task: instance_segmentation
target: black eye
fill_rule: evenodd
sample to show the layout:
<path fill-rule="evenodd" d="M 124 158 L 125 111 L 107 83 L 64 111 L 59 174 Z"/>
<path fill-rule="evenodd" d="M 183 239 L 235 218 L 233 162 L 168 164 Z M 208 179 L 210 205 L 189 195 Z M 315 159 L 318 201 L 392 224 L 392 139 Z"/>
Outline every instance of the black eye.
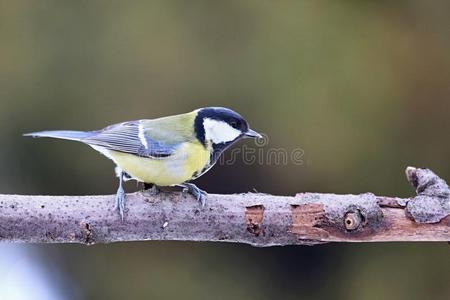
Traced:
<path fill-rule="evenodd" d="M 230 124 L 233 128 L 237 129 L 239 126 L 237 122 L 235 121 L 231 121 Z"/>

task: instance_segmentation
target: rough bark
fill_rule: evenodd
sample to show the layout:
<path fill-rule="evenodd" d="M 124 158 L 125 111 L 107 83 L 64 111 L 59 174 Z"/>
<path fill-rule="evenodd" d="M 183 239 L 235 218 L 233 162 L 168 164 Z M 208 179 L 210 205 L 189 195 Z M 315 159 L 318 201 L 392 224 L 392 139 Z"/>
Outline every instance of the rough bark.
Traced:
<path fill-rule="evenodd" d="M 162 240 L 215 241 L 245 243 L 257 246 L 312 244 L 331 242 L 408 241 L 450 241 L 450 191 L 448 185 L 430 170 L 407 167 L 406 174 L 409 182 L 416 188 L 417 196 L 407 199 L 376 196 L 372 194 L 348 195 L 302 193 L 292 197 L 250 193 L 227 195 L 209 195 L 206 207 L 202 210 L 193 197 L 179 193 L 162 193 L 152 196 L 141 193 L 128 194 L 124 222 L 114 209 L 114 196 L 44 196 L 0 195 L 0 241 L 34 243 L 76 243 L 89 244 L 125 241 Z"/>

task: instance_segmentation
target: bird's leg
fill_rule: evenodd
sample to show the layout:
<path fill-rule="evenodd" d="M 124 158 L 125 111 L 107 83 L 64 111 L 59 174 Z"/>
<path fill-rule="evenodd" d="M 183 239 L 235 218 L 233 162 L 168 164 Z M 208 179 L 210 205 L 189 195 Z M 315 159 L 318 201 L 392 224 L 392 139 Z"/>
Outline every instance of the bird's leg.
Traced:
<path fill-rule="evenodd" d="M 124 218 L 125 196 L 125 192 L 123 188 L 123 182 L 124 172 L 121 172 L 118 177 L 119 177 L 119 187 L 117 191 L 116 198 L 116 203 L 115 208 L 121 216 L 122 222 Z"/>
<path fill-rule="evenodd" d="M 154 184 L 144 183 L 143 184 L 143 188 L 142 192 L 145 197 L 145 195 L 154 196 L 160 193 L 160 190 L 158 186 Z"/>
<path fill-rule="evenodd" d="M 207 193 L 199 188 L 194 184 L 190 183 L 185 183 L 178 185 L 178 186 L 183 188 L 183 192 L 186 192 L 194 196 L 200 203 L 202 207 L 205 207 L 206 203 L 207 195 Z"/>

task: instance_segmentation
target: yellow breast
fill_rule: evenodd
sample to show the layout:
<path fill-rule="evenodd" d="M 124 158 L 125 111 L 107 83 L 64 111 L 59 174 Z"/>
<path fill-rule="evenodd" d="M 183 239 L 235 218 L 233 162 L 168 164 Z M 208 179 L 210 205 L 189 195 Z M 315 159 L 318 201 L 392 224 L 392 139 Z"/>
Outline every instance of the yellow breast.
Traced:
<path fill-rule="evenodd" d="M 196 172 L 200 172 L 209 164 L 210 158 L 210 150 L 204 147 L 200 142 L 194 141 L 181 144 L 172 156 L 161 158 L 149 158 L 139 157 L 131 154 L 119 152 L 111 152 L 112 158 L 121 169 L 139 181 L 164 186 L 176 185 L 182 183 L 191 179 Z"/>

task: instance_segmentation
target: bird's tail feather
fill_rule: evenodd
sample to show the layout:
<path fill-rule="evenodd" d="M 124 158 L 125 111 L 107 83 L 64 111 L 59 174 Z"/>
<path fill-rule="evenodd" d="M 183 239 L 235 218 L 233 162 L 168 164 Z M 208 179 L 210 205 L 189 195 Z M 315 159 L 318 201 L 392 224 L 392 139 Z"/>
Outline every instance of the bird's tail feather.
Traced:
<path fill-rule="evenodd" d="M 52 131 L 44 131 L 28 133 L 24 134 L 24 136 L 30 136 L 36 138 L 46 137 L 51 138 L 63 139 L 68 140 L 79 141 L 83 140 L 83 139 L 93 135 L 93 132 L 78 131 L 60 130 L 56 130 Z"/>

